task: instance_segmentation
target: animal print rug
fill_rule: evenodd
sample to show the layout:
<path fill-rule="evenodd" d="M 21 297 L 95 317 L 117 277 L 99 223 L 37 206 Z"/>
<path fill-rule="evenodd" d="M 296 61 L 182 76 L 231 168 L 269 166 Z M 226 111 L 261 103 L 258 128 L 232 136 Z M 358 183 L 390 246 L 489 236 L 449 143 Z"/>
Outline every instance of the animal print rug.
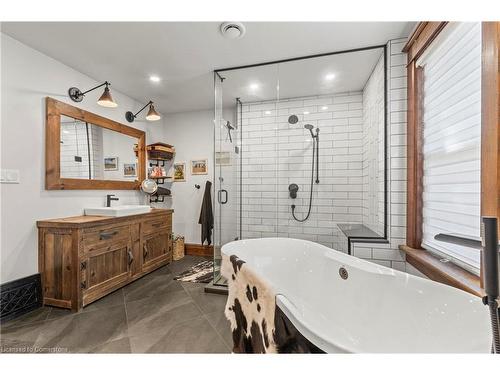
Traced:
<path fill-rule="evenodd" d="M 276 307 L 275 294 L 272 287 L 245 265 L 245 262 L 234 255 L 229 256 L 223 255 L 221 273 L 228 281 L 228 298 L 225 309 L 225 314 L 230 323 L 233 339 L 233 352 L 238 353 L 323 353 L 320 349 L 306 339 L 292 324 L 282 311 Z"/>
<path fill-rule="evenodd" d="M 185 271 L 175 276 L 174 279 L 175 280 L 186 282 L 203 283 L 208 283 L 213 280 L 214 266 L 214 262 L 210 260 L 206 261 L 203 261 L 191 267 Z"/>

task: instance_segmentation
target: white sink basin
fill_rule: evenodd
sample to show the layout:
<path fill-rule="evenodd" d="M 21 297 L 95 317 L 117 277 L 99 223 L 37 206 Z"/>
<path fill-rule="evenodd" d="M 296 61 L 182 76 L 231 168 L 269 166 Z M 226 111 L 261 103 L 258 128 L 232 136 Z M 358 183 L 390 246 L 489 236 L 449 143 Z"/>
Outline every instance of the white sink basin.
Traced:
<path fill-rule="evenodd" d="M 132 215 L 147 213 L 151 211 L 151 207 L 147 205 L 120 205 L 122 206 L 108 207 L 86 208 L 84 210 L 85 215 L 106 216 L 118 217 Z"/>

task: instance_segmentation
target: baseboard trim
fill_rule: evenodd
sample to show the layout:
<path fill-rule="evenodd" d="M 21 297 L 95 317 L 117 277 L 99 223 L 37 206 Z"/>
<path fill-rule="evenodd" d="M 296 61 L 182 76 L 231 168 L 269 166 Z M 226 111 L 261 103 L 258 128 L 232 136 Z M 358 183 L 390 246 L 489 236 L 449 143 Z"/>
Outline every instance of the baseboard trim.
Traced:
<path fill-rule="evenodd" d="M 205 245 L 189 243 L 185 243 L 185 255 L 204 256 L 213 256 L 213 245 Z"/>
<path fill-rule="evenodd" d="M 41 279 L 40 274 L 35 274 L 30 276 L 19 279 L 0 285 L 0 321 L 3 322 L 7 321 L 36 309 L 42 306 L 42 301 Z"/>

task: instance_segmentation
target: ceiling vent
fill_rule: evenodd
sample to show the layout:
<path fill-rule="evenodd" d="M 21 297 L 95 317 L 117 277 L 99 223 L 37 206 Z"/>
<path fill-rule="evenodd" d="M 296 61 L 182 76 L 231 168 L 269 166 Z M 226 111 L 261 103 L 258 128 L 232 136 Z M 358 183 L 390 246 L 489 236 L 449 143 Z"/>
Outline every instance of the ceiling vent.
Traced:
<path fill-rule="evenodd" d="M 226 22 L 222 24 L 221 23 L 220 30 L 223 36 L 229 39 L 238 39 L 243 37 L 246 31 L 246 30 L 243 24 L 239 22 Z"/>

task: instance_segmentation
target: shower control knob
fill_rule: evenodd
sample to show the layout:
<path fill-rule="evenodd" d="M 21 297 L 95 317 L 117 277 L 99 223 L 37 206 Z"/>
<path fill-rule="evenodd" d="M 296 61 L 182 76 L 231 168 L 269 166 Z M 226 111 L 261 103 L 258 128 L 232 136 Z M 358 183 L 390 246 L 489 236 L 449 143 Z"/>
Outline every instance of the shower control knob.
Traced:
<path fill-rule="evenodd" d="M 298 185 L 294 183 L 291 183 L 288 188 L 289 192 L 290 198 L 295 199 L 297 196 L 297 192 L 299 189 Z"/>

